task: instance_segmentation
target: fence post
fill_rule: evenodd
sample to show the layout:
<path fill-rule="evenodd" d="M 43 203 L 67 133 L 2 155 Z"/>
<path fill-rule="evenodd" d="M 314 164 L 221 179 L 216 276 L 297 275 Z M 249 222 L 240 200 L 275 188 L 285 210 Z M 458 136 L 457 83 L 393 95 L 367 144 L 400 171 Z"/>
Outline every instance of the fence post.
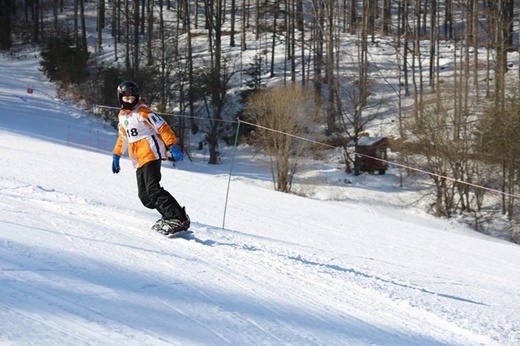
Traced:
<path fill-rule="evenodd" d="M 229 174 L 228 181 L 226 196 L 224 210 L 222 226 L 222 229 L 225 229 L 225 223 L 227 207 L 229 193 L 230 185 L 234 163 L 235 156 L 238 142 L 239 131 L 240 127 L 240 120 L 241 119 L 237 118 L 237 128 L 235 138 L 234 147 L 231 161 L 231 165 Z"/>

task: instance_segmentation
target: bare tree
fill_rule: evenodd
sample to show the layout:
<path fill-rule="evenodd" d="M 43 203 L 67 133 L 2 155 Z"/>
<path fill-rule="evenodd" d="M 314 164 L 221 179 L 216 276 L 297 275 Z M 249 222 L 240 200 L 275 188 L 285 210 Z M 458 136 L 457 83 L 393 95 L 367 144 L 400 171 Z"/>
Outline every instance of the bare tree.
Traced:
<path fill-rule="evenodd" d="M 33 42 L 38 43 L 42 40 L 41 39 L 42 31 L 40 25 L 43 25 L 40 20 L 41 16 L 41 5 L 40 0 L 35 0 L 31 2 L 32 6 L 33 32 Z M 75 0 L 78 1 L 80 0 Z"/>
<path fill-rule="evenodd" d="M 478 133 L 477 142 L 478 152 L 483 155 L 482 160 L 493 163 L 501 169 L 501 174 L 495 175 L 501 178 L 501 184 L 502 190 L 505 194 L 502 195 L 502 213 L 508 215 L 509 220 L 513 219 L 515 197 L 513 197 L 517 183 L 518 165 L 520 157 L 520 143 L 518 140 L 518 131 L 520 131 L 520 98 L 517 91 L 513 96 L 506 98 L 500 105 L 494 104 L 486 109 L 478 124 Z"/>
<path fill-rule="evenodd" d="M 391 1 L 389 0 L 383 0 L 382 17 L 382 26 L 381 33 L 384 37 L 385 36 L 389 35 L 391 26 L 392 25 L 391 6 Z"/>
<path fill-rule="evenodd" d="M 358 15 L 357 0 L 348 0 L 349 2 L 349 8 L 348 10 L 350 19 L 349 24 L 349 33 L 354 35 L 357 31 L 358 19 Z"/>
<path fill-rule="evenodd" d="M 133 49 L 134 47 L 133 56 L 133 64 L 132 69 L 135 77 L 138 73 L 140 60 L 139 59 L 139 23 L 140 25 L 139 17 L 140 19 L 139 12 L 139 1 L 135 0 L 137 1 L 132 1 L 133 5 L 133 24 L 134 28 L 133 33 Z"/>
<path fill-rule="evenodd" d="M 247 33 L 246 29 L 248 25 L 249 11 L 249 1 L 247 0 L 242 0 L 241 27 L 241 50 L 244 51 L 247 49 L 246 38 L 246 33 Z"/>
<path fill-rule="evenodd" d="M 275 75 L 274 71 L 275 59 L 276 46 L 277 36 L 277 27 L 278 17 L 280 13 L 280 1 L 282 0 L 275 0 L 273 4 L 272 11 L 274 17 L 273 19 L 271 41 L 271 56 L 270 63 L 271 61 L 270 68 L 270 77 L 274 77 Z"/>
<path fill-rule="evenodd" d="M 454 197 L 454 191 L 451 180 L 446 180 L 445 177 L 451 176 L 450 163 L 454 152 L 451 133 L 449 133 L 446 128 L 438 125 L 450 123 L 449 116 L 449 112 L 445 109 L 441 109 L 431 106 L 423 106 L 423 116 L 412 121 L 406 126 L 409 130 L 409 136 L 411 142 L 406 149 L 402 147 L 402 151 L 410 155 L 412 159 L 414 154 L 421 154 L 415 157 L 414 166 L 420 167 L 426 171 L 436 173 L 430 176 L 434 184 L 433 199 L 431 205 L 434 215 L 439 216 L 448 216 L 452 215 L 455 204 Z"/>
<path fill-rule="evenodd" d="M 191 14 L 189 10 L 189 1 L 185 0 L 184 3 L 186 15 L 186 24 L 187 38 L 186 42 L 187 62 L 188 88 L 188 93 L 187 97 L 189 116 L 191 132 L 194 134 L 198 132 L 198 127 L 195 122 L 195 90 L 196 86 L 194 84 L 194 64 L 193 57 L 192 40 L 191 27 L 192 23 L 191 18 L 192 18 Z"/>
<path fill-rule="evenodd" d="M 130 40 L 130 1 L 128 0 L 124 0 L 124 8 L 123 15 L 125 18 L 124 26 L 125 50 L 125 67 L 128 72 L 131 68 L 131 63 Z"/>
<path fill-rule="evenodd" d="M 409 90 L 408 61 L 409 47 L 410 32 L 409 19 L 409 3 L 410 2 L 406 1 L 398 7 L 400 8 L 399 12 L 401 16 L 402 25 L 401 27 L 403 31 L 404 35 L 402 43 L 403 64 L 402 68 L 403 72 L 403 77 L 405 96 L 409 96 L 410 93 Z"/>
<path fill-rule="evenodd" d="M 431 4 L 430 11 L 431 11 L 430 18 L 430 38 L 429 42 L 430 46 L 429 59 L 429 84 L 433 91 L 435 89 L 436 85 L 435 81 L 436 73 L 435 74 L 436 68 L 437 40 L 437 20 L 438 12 L 437 14 L 438 9 L 437 0 L 431 0 Z"/>
<path fill-rule="evenodd" d="M 205 0 L 205 9 L 208 33 L 208 41 L 210 57 L 207 90 L 210 100 L 206 109 L 210 120 L 206 140 L 209 146 L 210 157 L 208 163 L 215 164 L 218 162 L 218 141 L 221 135 L 220 129 L 222 121 L 222 114 L 225 104 L 229 80 L 234 72 L 228 71 L 222 52 L 222 28 L 225 21 L 224 12 L 224 0 Z"/>
<path fill-rule="evenodd" d="M 98 0 L 97 5 L 98 9 L 97 18 L 97 44 L 98 42 L 97 48 L 101 50 L 102 44 L 102 31 L 105 27 L 105 1 L 103 0 Z M 56 14 L 57 12 L 57 1 L 54 1 L 54 6 Z"/>
<path fill-rule="evenodd" d="M 444 7 L 445 12 L 444 13 L 444 28 L 445 38 L 448 39 L 453 39 L 454 35 L 453 16 L 453 5 L 452 0 L 445 0 Z"/>
<path fill-rule="evenodd" d="M 112 36 L 114 39 L 114 61 L 117 62 L 118 60 L 118 42 L 120 42 L 120 31 L 121 19 L 120 21 L 121 11 L 120 0 L 113 0 L 112 3 L 112 23 L 111 32 Z"/>
<path fill-rule="evenodd" d="M 324 7 L 323 2 L 316 0 L 312 0 L 313 8 L 312 15 L 313 13 L 313 19 L 312 26 L 313 28 L 311 40 L 313 44 L 314 59 L 313 70 L 313 85 L 315 109 L 315 119 L 318 120 L 321 116 L 321 110 L 323 102 L 322 94 L 323 80 L 323 74 L 322 70 L 324 63 L 324 58 L 323 54 L 324 46 L 324 30 L 323 26 L 324 20 Z"/>
<path fill-rule="evenodd" d="M 250 98 L 246 108 L 246 116 L 260 126 L 255 130 L 254 141 L 268 154 L 274 187 L 277 191 L 286 192 L 291 192 L 293 179 L 298 170 L 300 161 L 310 143 L 297 138 L 309 132 L 311 127 L 312 110 L 308 104 L 309 96 L 305 89 L 295 86 L 283 88 L 274 88 L 257 92 Z"/>
<path fill-rule="evenodd" d="M 336 16 L 337 11 L 335 10 L 337 2 L 335 1 L 329 1 L 325 3 L 325 12 L 326 24 L 324 32 L 325 34 L 325 47 L 326 51 L 325 70 L 325 76 L 327 83 L 328 93 L 326 111 L 326 123 L 327 127 L 326 130 L 328 135 L 337 132 L 338 110 L 337 101 L 338 97 L 337 82 L 335 78 L 335 65 L 334 61 L 335 56 L 334 52 L 335 44 L 337 38 L 334 30 L 337 17 Z"/>
<path fill-rule="evenodd" d="M 10 49 L 12 45 L 11 28 L 11 18 L 15 8 L 13 2 L 10 0 L 0 1 L 0 50 L 6 50 Z"/>
<path fill-rule="evenodd" d="M 147 28 L 147 65 L 151 66 L 154 62 L 153 57 L 153 50 L 154 28 L 154 24 L 153 26 L 154 21 L 153 0 L 147 0 L 146 3 Z"/>

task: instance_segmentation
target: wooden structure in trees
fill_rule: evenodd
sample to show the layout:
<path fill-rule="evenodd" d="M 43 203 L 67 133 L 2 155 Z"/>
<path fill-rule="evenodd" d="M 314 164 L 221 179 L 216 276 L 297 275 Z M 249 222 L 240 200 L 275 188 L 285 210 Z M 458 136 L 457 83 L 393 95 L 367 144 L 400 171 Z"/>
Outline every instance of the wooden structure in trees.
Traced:
<path fill-rule="evenodd" d="M 388 168 L 387 155 L 387 150 L 389 146 L 389 141 L 387 137 L 361 137 L 355 147 L 355 152 L 354 171 L 355 175 L 359 175 L 362 172 L 367 172 L 372 175 L 376 170 L 380 175 L 384 174 Z"/>

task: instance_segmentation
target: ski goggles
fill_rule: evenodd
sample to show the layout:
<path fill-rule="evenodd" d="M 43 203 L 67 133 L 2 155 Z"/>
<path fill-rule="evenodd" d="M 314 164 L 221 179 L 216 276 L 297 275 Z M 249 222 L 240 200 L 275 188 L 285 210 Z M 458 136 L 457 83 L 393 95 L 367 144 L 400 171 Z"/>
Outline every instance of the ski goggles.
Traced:
<path fill-rule="evenodd" d="M 136 96 L 138 93 L 138 91 L 136 87 L 132 86 L 124 86 L 121 88 L 119 88 L 119 93 L 124 96 Z"/>

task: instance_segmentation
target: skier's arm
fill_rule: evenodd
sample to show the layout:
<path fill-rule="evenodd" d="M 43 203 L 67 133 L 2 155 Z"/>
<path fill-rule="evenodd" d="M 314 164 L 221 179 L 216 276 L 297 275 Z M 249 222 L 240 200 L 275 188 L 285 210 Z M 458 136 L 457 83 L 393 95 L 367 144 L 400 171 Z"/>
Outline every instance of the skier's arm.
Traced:
<path fill-rule="evenodd" d="M 167 147 L 169 148 L 176 144 L 177 143 L 177 139 L 174 133 L 171 129 L 166 122 L 156 130 Z"/>
<path fill-rule="evenodd" d="M 116 143 L 112 152 L 114 154 L 121 156 L 127 151 L 128 144 L 128 140 L 125 132 L 120 125 L 119 130 L 118 137 L 116 141 Z"/>
<path fill-rule="evenodd" d="M 177 139 L 174 133 L 164 119 L 160 116 L 150 111 L 147 112 L 143 110 L 140 114 L 145 120 L 147 124 L 153 128 L 159 135 L 162 140 L 169 149 L 171 147 L 177 143 Z"/>

